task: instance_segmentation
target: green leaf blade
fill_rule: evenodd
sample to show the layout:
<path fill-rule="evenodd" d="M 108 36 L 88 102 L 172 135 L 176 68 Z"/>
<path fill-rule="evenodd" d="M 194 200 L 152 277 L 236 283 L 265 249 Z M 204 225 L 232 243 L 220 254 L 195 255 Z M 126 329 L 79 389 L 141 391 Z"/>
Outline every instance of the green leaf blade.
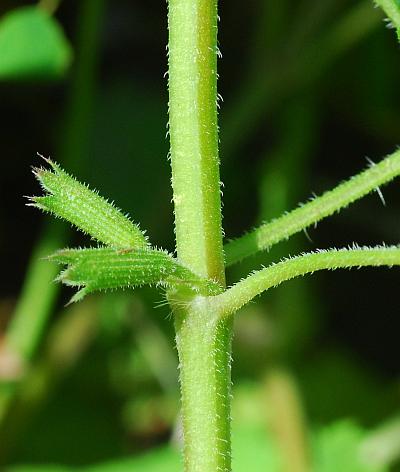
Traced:
<path fill-rule="evenodd" d="M 133 288 L 145 285 L 159 285 L 171 288 L 185 287 L 197 293 L 206 295 L 220 293 L 222 288 L 216 283 L 198 276 L 182 265 L 170 255 L 164 251 L 152 249 L 116 250 L 109 248 L 90 248 L 86 249 L 68 249 L 56 252 L 50 259 L 61 264 L 67 264 L 67 268 L 61 272 L 57 280 L 67 285 L 83 288 L 70 301 L 78 301 L 90 292 L 125 288 Z"/>
<path fill-rule="evenodd" d="M 45 196 L 31 198 L 32 205 L 42 210 L 50 213 L 69 222 L 96 240 L 108 246 L 120 249 L 135 248 L 144 248 L 148 246 L 147 239 L 139 227 L 135 224 L 116 207 L 87 186 L 81 183 L 64 171 L 56 164 L 51 161 L 47 160 L 52 169 L 35 169 L 34 173 L 46 192 Z"/>
<path fill-rule="evenodd" d="M 314 435 L 313 442 L 315 469 L 319 472 L 334 472 L 340 470 L 350 472 L 388 472 L 388 467 L 384 465 L 377 465 L 370 461 L 366 461 L 362 456 L 360 452 L 361 445 L 366 436 L 366 431 L 352 420 L 341 420 L 321 428 Z"/>
<path fill-rule="evenodd" d="M 72 50 L 60 26 L 55 19 L 38 7 L 24 7 L 13 10 L 4 16 L 0 22 L 0 79 L 47 78 L 58 78 L 64 74 L 71 62 L 72 56 Z"/>

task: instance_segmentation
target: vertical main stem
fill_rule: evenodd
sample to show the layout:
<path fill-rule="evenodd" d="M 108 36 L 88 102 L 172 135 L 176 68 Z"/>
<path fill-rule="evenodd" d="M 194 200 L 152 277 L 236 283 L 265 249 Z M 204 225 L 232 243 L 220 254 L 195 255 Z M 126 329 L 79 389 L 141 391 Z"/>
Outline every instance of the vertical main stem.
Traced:
<path fill-rule="evenodd" d="M 169 121 L 171 152 L 173 197 L 175 210 L 175 226 L 178 258 L 198 274 L 224 283 L 224 268 L 222 238 L 218 144 L 217 105 L 217 0 L 169 0 Z"/>
<path fill-rule="evenodd" d="M 175 210 L 175 227 L 178 259 L 199 275 L 214 279 L 224 286 L 225 282 L 222 236 L 218 146 L 217 99 L 217 0 L 169 0 L 169 122 L 171 154 L 173 197 Z M 184 454 L 185 472 L 227 472 L 231 471 L 230 420 L 230 366 L 232 327 L 230 321 L 219 319 L 210 298 L 179 293 L 180 303 L 173 303 L 174 297 L 171 292 L 170 298 L 175 317 L 176 337 L 180 363 L 180 376 L 182 399 Z"/>
<path fill-rule="evenodd" d="M 231 387 L 231 342 L 232 324 L 231 319 L 220 320 L 213 311 L 212 302 L 206 297 L 197 297 L 192 301 L 190 310 L 175 310 L 176 337 L 180 363 L 180 375 L 182 402 L 184 453 L 185 472 L 231 472 L 231 430 L 230 417 Z"/>

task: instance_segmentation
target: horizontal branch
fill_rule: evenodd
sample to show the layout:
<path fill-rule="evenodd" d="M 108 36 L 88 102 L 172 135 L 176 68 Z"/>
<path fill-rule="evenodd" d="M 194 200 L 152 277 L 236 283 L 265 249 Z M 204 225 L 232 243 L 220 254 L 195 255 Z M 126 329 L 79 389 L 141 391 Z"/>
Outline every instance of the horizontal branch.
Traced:
<path fill-rule="evenodd" d="M 341 268 L 346 268 L 372 266 L 394 266 L 400 265 L 400 247 L 394 246 L 388 247 L 380 246 L 372 248 L 358 248 L 321 250 L 313 253 L 306 253 L 296 257 L 287 259 L 256 272 L 239 282 L 223 293 L 213 298 L 216 304 L 217 309 L 223 317 L 231 315 L 259 294 L 288 280 L 324 269 L 333 270 Z"/>
<path fill-rule="evenodd" d="M 226 265 L 231 265 L 262 250 L 268 249 L 275 244 L 312 225 L 327 217 L 374 190 L 378 190 L 380 186 L 390 181 L 400 174 L 400 149 L 376 164 L 371 164 L 367 169 L 320 196 L 315 198 L 292 211 L 265 224 L 237 239 L 229 242 L 225 245 Z"/>

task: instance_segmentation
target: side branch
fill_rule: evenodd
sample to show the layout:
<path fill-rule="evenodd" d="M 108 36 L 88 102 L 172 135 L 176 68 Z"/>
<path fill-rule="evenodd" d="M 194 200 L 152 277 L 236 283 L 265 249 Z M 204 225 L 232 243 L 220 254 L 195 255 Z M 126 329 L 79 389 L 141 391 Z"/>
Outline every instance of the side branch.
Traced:
<path fill-rule="evenodd" d="M 231 315 L 259 294 L 288 280 L 324 269 L 333 270 L 341 268 L 346 268 L 372 266 L 395 266 L 400 265 L 400 246 L 387 247 L 381 246 L 372 248 L 358 248 L 321 250 L 314 253 L 308 253 L 292 258 L 286 259 L 254 273 L 238 283 L 223 293 L 213 298 L 220 315 L 224 317 Z"/>
<path fill-rule="evenodd" d="M 251 232 L 246 234 L 240 238 L 229 242 L 225 245 L 226 265 L 231 265 L 259 251 L 271 248 L 273 245 L 314 224 L 364 196 L 373 190 L 378 190 L 379 186 L 385 184 L 400 174 L 400 149 L 376 164 L 371 164 L 366 170 L 344 182 L 331 190 L 286 214 L 260 226 Z"/>

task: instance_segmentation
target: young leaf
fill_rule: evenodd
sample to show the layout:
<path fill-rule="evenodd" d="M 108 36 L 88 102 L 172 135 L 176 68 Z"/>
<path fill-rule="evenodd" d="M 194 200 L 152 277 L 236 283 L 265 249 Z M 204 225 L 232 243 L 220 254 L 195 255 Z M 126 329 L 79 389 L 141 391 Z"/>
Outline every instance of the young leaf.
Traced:
<path fill-rule="evenodd" d="M 61 28 L 55 19 L 37 7 L 30 6 L 13 10 L 2 18 L 0 22 L 0 79 L 21 79 L 26 77 L 45 78 L 51 78 L 60 76 L 65 72 L 71 61 L 72 55 L 71 48 Z"/>
<path fill-rule="evenodd" d="M 52 170 L 44 169 L 34 169 L 34 173 L 47 194 L 40 197 L 31 197 L 32 205 L 66 220 L 98 241 L 118 249 L 143 248 L 148 246 L 147 239 L 137 225 L 133 224 L 131 220 L 112 204 L 81 183 L 61 169 L 56 163 L 46 159 Z"/>
<path fill-rule="evenodd" d="M 67 268 L 61 272 L 57 280 L 71 286 L 82 287 L 72 298 L 71 303 L 81 300 L 85 295 L 94 291 L 122 288 L 131 288 L 148 284 L 154 284 L 169 287 L 176 287 L 183 286 L 205 295 L 216 294 L 221 292 L 219 285 L 212 281 L 197 276 L 164 251 L 151 249 L 117 250 L 109 248 L 90 248 L 86 249 L 67 249 L 59 251 L 49 258 L 61 264 L 66 264 Z"/>

